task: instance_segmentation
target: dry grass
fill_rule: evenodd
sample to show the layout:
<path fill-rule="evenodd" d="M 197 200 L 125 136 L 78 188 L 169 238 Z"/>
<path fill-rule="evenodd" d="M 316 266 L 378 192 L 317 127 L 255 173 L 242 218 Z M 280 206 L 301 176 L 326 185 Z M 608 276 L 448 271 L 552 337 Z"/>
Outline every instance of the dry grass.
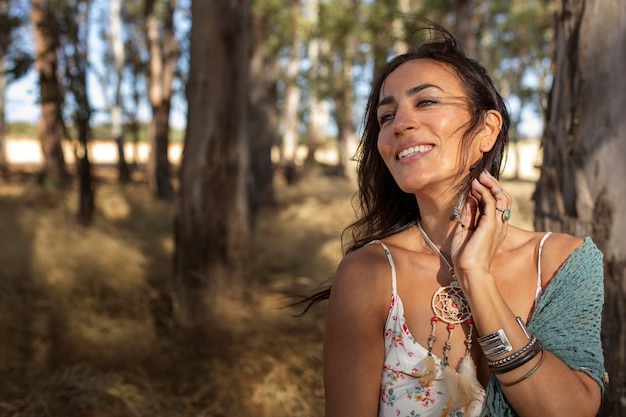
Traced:
<path fill-rule="evenodd" d="M 170 313 L 172 293 L 171 268 L 173 207 L 151 199 L 142 181 L 123 186 L 102 177 L 97 186 L 97 219 L 91 228 L 80 228 L 75 220 L 76 193 L 42 189 L 26 176 L 0 184 L 0 400 L 0 416 L 30 417 L 39 416 L 123 416 L 322 416 L 321 346 L 324 306 L 317 307 L 301 318 L 295 318 L 292 310 L 281 308 L 289 302 L 287 294 L 308 293 L 326 283 L 341 255 L 339 235 L 353 217 L 350 201 L 354 189 L 349 181 L 324 177 L 311 178 L 292 188 L 277 184 L 278 210 L 260 215 L 255 242 L 255 291 L 244 296 L 221 300 L 211 332 L 184 339 L 177 339 Z M 518 184 L 519 221 L 524 225 L 530 220 L 530 184 Z"/>

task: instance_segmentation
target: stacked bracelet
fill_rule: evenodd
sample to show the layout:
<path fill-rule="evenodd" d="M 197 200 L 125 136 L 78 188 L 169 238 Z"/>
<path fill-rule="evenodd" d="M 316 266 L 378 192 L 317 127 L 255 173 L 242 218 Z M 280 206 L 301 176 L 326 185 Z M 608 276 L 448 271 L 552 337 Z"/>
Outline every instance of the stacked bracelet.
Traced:
<path fill-rule="evenodd" d="M 499 374 L 508 372 L 518 368 L 533 359 L 538 354 L 543 352 L 543 348 L 539 340 L 533 336 L 527 345 L 514 353 L 502 359 L 495 361 L 489 361 L 489 367 L 490 371 L 495 374 Z"/>
<path fill-rule="evenodd" d="M 541 357 L 537 364 L 533 367 L 530 371 L 520 378 L 514 381 L 507 383 L 500 382 L 500 385 L 505 387 L 509 387 L 517 384 L 523 381 L 533 375 L 539 368 L 542 364 L 545 358 L 545 353 L 542 349 L 541 352 Z"/>
<path fill-rule="evenodd" d="M 535 344 L 539 343 L 536 337 L 532 336 L 528 344 L 523 347 L 514 353 L 508 356 L 501 359 L 492 361 L 488 361 L 488 365 L 491 367 L 498 367 L 506 364 L 514 360 L 520 356 L 525 353 L 530 349 L 532 349 Z"/>
<path fill-rule="evenodd" d="M 486 357 L 490 358 L 498 356 L 511 351 L 512 347 L 503 329 L 500 329 L 483 337 L 478 338 L 477 340 L 483 351 Z"/>

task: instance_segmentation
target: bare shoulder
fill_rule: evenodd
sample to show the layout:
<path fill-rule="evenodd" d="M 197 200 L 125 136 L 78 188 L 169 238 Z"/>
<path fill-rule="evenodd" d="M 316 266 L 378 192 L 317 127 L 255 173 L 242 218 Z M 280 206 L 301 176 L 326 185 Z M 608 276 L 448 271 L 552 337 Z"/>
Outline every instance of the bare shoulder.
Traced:
<path fill-rule="evenodd" d="M 511 227 L 508 242 L 509 251 L 516 253 L 522 253 L 540 262 L 542 279 L 544 286 L 548 283 L 553 276 L 574 251 L 583 244 L 584 240 L 565 233 L 552 233 L 548 236 L 546 232 L 538 232 L 528 231 Z M 541 248 L 541 257 L 539 260 L 539 248 L 543 239 L 543 244 Z"/>
<path fill-rule="evenodd" d="M 563 264 L 572 254 L 577 249 L 583 244 L 584 240 L 580 238 L 564 233 L 552 233 L 545 241 L 541 253 L 541 259 L 542 279 L 544 286 L 548 284 L 551 279 Z M 546 233 L 538 233 L 540 241 Z"/>
<path fill-rule="evenodd" d="M 355 314 L 364 314 L 370 318 L 378 317 L 384 320 L 391 295 L 392 279 L 390 263 L 381 244 L 369 244 L 347 254 L 338 265 L 333 281 L 333 286 L 331 292 L 331 303 L 341 304 L 348 314 L 350 310 Z"/>

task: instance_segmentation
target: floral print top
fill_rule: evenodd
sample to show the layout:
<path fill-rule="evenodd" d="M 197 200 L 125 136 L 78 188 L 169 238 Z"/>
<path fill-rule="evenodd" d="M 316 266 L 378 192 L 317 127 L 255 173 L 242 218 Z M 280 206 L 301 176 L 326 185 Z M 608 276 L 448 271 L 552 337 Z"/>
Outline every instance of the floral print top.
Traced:
<path fill-rule="evenodd" d="M 423 368 L 423 363 L 428 354 L 427 349 L 418 343 L 409 330 L 405 322 L 403 304 L 396 290 L 396 271 L 389 249 L 381 241 L 373 241 L 382 245 L 389 260 L 392 274 L 392 295 L 390 308 L 384 331 L 384 337 L 386 349 L 381 386 L 379 408 L 379 417 L 440 417 L 448 407 L 448 391 L 443 382 L 443 361 L 436 357 L 437 375 L 436 380 L 428 387 L 422 386 L 415 375 L 420 375 Z M 482 402 L 474 402 L 469 410 L 452 408 L 444 417 L 466 417 L 480 414 L 482 407 Z M 484 389 L 481 393 L 484 399 Z"/>

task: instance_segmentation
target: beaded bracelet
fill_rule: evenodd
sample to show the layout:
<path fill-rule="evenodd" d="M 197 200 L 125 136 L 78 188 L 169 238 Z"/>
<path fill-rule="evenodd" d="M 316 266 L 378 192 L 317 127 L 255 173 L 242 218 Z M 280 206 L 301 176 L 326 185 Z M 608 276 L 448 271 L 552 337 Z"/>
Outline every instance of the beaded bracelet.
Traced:
<path fill-rule="evenodd" d="M 526 350 L 524 354 L 509 362 L 499 366 L 490 366 L 489 368 L 492 373 L 497 374 L 505 373 L 514 370 L 528 362 L 534 358 L 538 354 L 543 351 L 542 345 L 537 341 L 531 349 Z"/>
<path fill-rule="evenodd" d="M 508 387 L 515 385 L 523 381 L 533 375 L 539 368 L 542 364 L 545 358 L 545 352 L 542 348 L 541 353 L 541 357 L 539 361 L 530 371 L 520 378 L 514 381 L 507 383 L 499 382 L 501 386 Z"/>

